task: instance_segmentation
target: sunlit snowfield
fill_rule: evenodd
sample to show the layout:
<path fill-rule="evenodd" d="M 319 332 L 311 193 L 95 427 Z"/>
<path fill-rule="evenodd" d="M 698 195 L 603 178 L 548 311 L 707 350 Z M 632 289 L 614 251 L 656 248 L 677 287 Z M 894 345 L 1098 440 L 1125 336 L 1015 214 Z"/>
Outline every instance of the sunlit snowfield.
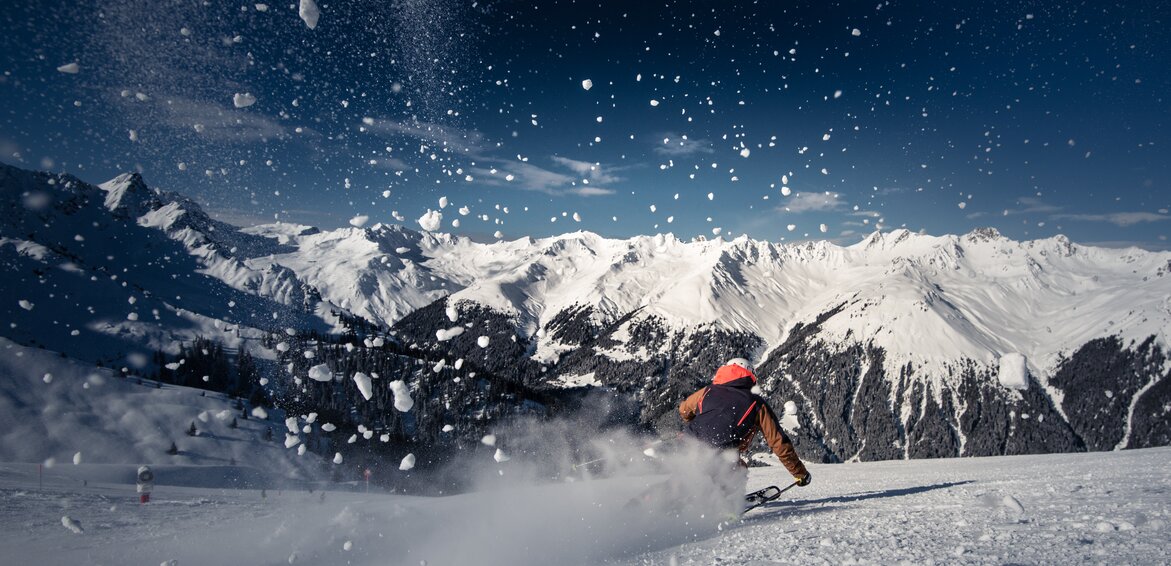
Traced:
<path fill-rule="evenodd" d="M 40 489 L 35 464 L 0 465 L 0 546 L 12 564 L 345 564 L 626 564 L 1057 563 L 1166 564 L 1171 558 L 1171 449 L 1159 448 L 1125 452 L 891 462 L 811 466 L 816 481 L 731 523 L 690 509 L 677 518 L 660 509 L 626 508 L 624 503 L 660 476 L 640 476 L 517 488 L 503 477 L 495 488 L 457 496 L 430 498 L 342 491 L 266 491 L 164 485 L 168 474 L 190 485 L 215 481 L 197 467 L 162 469 L 151 504 L 138 505 L 130 467 L 62 464 L 47 470 Z M 791 481 L 781 468 L 755 468 L 749 474 L 749 488 Z"/>

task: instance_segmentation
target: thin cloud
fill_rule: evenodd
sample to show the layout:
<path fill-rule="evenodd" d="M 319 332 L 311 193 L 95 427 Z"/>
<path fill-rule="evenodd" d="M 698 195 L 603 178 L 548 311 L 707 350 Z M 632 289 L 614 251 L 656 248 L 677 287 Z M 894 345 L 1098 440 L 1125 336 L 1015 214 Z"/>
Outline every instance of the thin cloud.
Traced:
<path fill-rule="evenodd" d="M 365 118 L 362 122 L 364 128 L 369 132 L 380 135 L 397 136 L 405 136 L 453 150 L 459 153 L 464 153 L 479 157 L 490 149 L 490 144 L 482 133 L 475 130 L 466 130 L 434 123 L 421 121 L 400 122 L 386 119 Z"/>
<path fill-rule="evenodd" d="M 566 167 L 573 171 L 583 178 L 587 178 L 592 183 L 597 183 L 608 184 L 618 182 L 623 179 L 609 172 L 604 171 L 601 163 L 594 163 L 576 160 L 558 156 L 553 156 L 552 160 L 557 163 Z"/>
<path fill-rule="evenodd" d="M 694 155 L 702 153 L 709 154 L 714 152 L 709 141 L 705 139 L 697 138 L 690 138 L 670 132 L 657 135 L 662 141 L 654 146 L 653 151 L 657 154 L 673 158 Z"/>
<path fill-rule="evenodd" d="M 848 205 L 841 197 L 840 193 L 797 193 L 786 200 L 783 204 L 781 210 L 793 213 L 800 213 L 818 211 L 831 211 L 840 210 Z"/>
<path fill-rule="evenodd" d="M 566 191 L 567 193 L 585 197 L 594 196 L 602 196 L 615 194 L 616 191 L 609 189 L 598 187 L 584 186 L 582 187 L 573 188 Z"/>
<path fill-rule="evenodd" d="M 409 164 L 402 160 L 395 157 L 380 157 L 373 159 L 371 165 L 376 168 L 390 170 L 403 171 L 413 169 Z"/>
<path fill-rule="evenodd" d="M 1067 220 L 1091 222 L 1105 222 L 1114 224 L 1120 227 L 1126 227 L 1146 222 L 1154 222 L 1163 221 L 1171 218 L 1166 215 L 1147 212 L 1121 212 L 1117 213 L 1097 214 L 1063 214 L 1051 215 L 1054 220 Z"/>
<path fill-rule="evenodd" d="M 472 172 L 479 182 L 495 186 L 506 186 L 543 193 L 552 196 L 600 196 L 616 194 L 612 189 L 580 183 L 580 178 L 563 173 L 546 169 L 524 162 L 499 162 L 491 169 L 473 168 Z"/>
<path fill-rule="evenodd" d="M 161 112 L 163 124 L 179 130 L 192 131 L 201 138 L 215 142 L 251 142 L 285 138 L 289 135 L 287 130 L 277 122 L 259 113 L 227 107 L 222 104 L 181 97 L 160 97 L 157 106 Z"/>
<path fill-rule="evenodd" d="M 1005 209 L 1003 215 L 1027 214 L 1038 213 L 1042 214 L 1058 212 L 1063 209 L 1057 206 L 1048 204 L 1037 198 L 1031 197 L 1022 197 L 1017 200 L 1017 204 L 1023 208 L 1015 209 Z"/>

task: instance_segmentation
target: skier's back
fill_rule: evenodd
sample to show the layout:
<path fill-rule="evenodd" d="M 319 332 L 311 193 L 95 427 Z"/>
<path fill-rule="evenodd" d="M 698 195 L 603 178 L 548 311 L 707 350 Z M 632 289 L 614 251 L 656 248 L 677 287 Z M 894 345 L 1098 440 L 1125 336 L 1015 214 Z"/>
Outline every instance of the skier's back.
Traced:
<path fill-rule="evenodd" d="M 679 407 L 680 416 L 685 423 L 686 433 L 719 449 L 735 449 L 742 454 L 748 449 L 757 431 L 761 432 L 773 452 L 792 475 L 799 486 L 808 485 L 812 478 L 797 454 L 791 442 L 780 427 L 774 414 L 765 400 L 751 391 L 757 380 L 748 361 L 741 357 L 729 361 L 717 370 L 711 385 L 698 390 L 682 402 Z"/>

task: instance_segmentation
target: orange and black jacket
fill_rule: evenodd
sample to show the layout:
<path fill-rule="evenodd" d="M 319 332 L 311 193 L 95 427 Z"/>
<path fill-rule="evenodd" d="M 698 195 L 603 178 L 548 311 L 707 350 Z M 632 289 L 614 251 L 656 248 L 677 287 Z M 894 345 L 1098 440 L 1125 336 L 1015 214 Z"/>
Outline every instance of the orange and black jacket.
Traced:
<path fill-rule="evenodd" d="M 736 447 L 741 453 L 748 449 L 757 431 L 761 432 L 771 449 L 794 477 L 803 477 L 807 472 L 789 439 L 780 427 L 774 413 L 764 400 L 751 392 L 756 377 L 748 370 L 732 364 L 719 369 L 712 385 L 695 392 L 682 402 L 679 407 L 680 416 L 685 423 L 690 434 L 717 447 Z"/>

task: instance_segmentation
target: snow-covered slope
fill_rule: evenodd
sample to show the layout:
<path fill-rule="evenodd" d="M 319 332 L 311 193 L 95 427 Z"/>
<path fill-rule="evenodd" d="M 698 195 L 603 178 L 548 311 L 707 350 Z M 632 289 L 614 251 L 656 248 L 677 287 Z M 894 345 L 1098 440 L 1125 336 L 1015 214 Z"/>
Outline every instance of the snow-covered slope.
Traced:
<path fill-rule="evenodd" d="M 233 227 L 210 219 L 196 204 L 176 195 L 148 189 L 138 174 L 124 175 L 96 187 L 66 175 L 48 175 L 0 165 L 0 258 L 4 271 L 0 289 L 6 298 L 0 309 L 8 322 L 3 334 L 25 344 L 35 344 L 78 358 L 141 369 L 139 361 L 156 349 L 174 351 L 177 343 L 201 334 L 231 344 L 254 328 L 294 328 L 327 331 L 337 325 L 313 289 L 286 268 L 275 266 L 255 270 L 245 266 L 240 257 L 277 252 L 282 247 L 270 238 L 241 233 Z"/>
<path fill-rule="evenodd" d="M 91 466 L 62 465 L 47 471 L 43 488 L 38 490 L 35 466 L 0 464 L 0 523 L 0 544 L 13 563 L 62 564 L 469 564 L 820 564 L 1078 564 L 1082 563 L 1163 564 L 1168 560 L 1166 541 L 1171 534 L 1169 449 L 1164 448 L 1122 452 L 812 466 L 813 484 L 786 492 L 781 499 L 729 523 L 691 506 L 680 512 L 655 505 L 634 512 L 625 505 L 635 493 L 664 476 L 634 476 L 542 486 L 516 481 L 517 461 L 486 465 L 504 473 L 495 489 L 449 497 L 419 498 L 382 493 L 271 491 L 178 487 L 165 478 L 194 475 L 192 470 L 163 469 L 151 505 L 137 506 L 133 484 L 106 477 Z M 791 482 L 781 468 L 756 468 L 749 472 L 749 488 Z M 62 525 L 66 517 L 81 533 Z"/>
<path fill-rule="evenodd" d="M 64 467 L 76 463 L 133 466 L 142 464 L 209 467 L 207 475 L 241 476 L 241 469 L 252 471 L 243 475 L 267 484 L 289 478 L 309 479 L 323 476 L 323 462 L 313 454 L 299 456 L 271 439 L 284 437 L 281 411 L 254 414 L 219 394 L 132 377 L 123 377 L 119 372 L 60 357 L 52 352 L 20 346 L 0 337 L 0 374 L 4 381 L 0 403 L 0 459 L 11 462 L 41 462 Z"/>

